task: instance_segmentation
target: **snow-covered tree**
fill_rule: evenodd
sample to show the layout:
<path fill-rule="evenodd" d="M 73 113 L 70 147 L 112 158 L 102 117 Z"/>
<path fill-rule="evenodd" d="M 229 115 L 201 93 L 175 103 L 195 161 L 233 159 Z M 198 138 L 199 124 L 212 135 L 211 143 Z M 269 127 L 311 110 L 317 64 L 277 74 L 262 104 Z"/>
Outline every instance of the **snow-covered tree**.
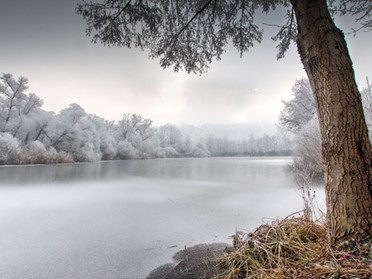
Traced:
<path fill-rule="evenodd" d="M 171 147 L 177 151 L 177 153 L 180 153 L 182 148 L 183 143 L 183 139 L 182 134 L 180 130 L 176 125 L 168 123 L 159 127 L 157 132 L 160 144 L 160 146 L 164 148 Z"/>
<path fill-rule="evenodd" d="M 316 113 L 316 108 L 311 87 L 308 79 L 304 78 L 297 80 L 292 88 L 292 92 L 293 98 L 289 101 L 282 101 L 284 104 L 284 108 L 280 114 L 279 121 L 280 119 L 280 124 L 284 126 L 288 131 L 295 133 L 301 130 L 305 124 L 306 124 L 315 117 Z"/>
<path fill-rule="evenodd" d="M 296 81 L 294 86 L 292 88 L 292 99 L 288 101 L 283 101 L 284 107 L 279 117 L 280 124 L 288 131 L 294 134 L 295 150 L 294 168 L 298 171 L 304 170 L 307 172 L 311 172 L 311 175 L 318 176 L 323 173 L 321 138 L 319 123 L 316 107 L 309 81 L 306 79 L 301 79 Z M 367 126 L 372 128 L 372 98 L 371 87 L 367 77 L 367 85 L 361 89 L 362 100 Z"/>
<path fill-rule="evenodd" d="M 117 153 L 117 143 L 115 137 L 115 126 L 113 121 L 108 121 L 96 115 L 88 115 L 88 120 L 92 123 L 97 134 L 97 138 L 99 141 L 99 151 L 101 154 L 101 160 L 110 160 L 114 159 Z"/>
<path fill-rule="evenodd" d="M 152 120 L 143 118 L 140 114 L 125 114 L 122 119 L 118 123 L 118 135 L 120 138 L 130 140 L 131 136 L 135 140 L 145 140 L 151 138 L 153 135 L 154 131 L 151 126 L 152 124 Z M 139 137 L 136 139 L 135 139 L 137 135 Z"/>
<path fill-rule="evenodd" d="M 0 91 L 1 105 L 0 109 L 1 129 L 2 132 L 8 132 L 14 135 L 15 131 L 18 127 L 19 117 L 22 113 L 22 104 L 26 103 L 27 96 L 25 92 L 28 88 L 28 80 L 23 77 L 19 77 L 17 81 L 11 74 L 3 74 L 0 78 Z"/>
<path fill-rule="evenodd" d="M 284 107 L 280 114 L 279 119 L 280 124 L 288 131 L 294 135 L 295 148 L 294 169 L 297 171 L 304 171 L 315 177 L 322 176 L 323 172 L 323 161 L 321 151 L 321 142 L 319 126 L 314 99 L 309 81 L 303 78 L 304 79 L 297 80 L 292 88 L 292 99 L 288 101 L 283 101 Z"/>
<path fill-rule="evenodd" d="M 362 88 L 361 93 L 363 105 L 364 112 L 367 124 L 368 127 L 370 140 L 372 141 L 372 86 L 367 77 L 366 79 L 366 86 Z"/>
<path fill-rule="evenodd" d="M 23 145 L 30 141 L 36 140 L 41 130 L 41 127 L 48 121 L 44 111 L 41 108 L 43 101 L 33 93 L 27 93 L 28 87 L 28 80 L 24 77 L 20 77 L 16 79 L 10 74 L 3 74 L 0 78 L 0 131 L 9 133 L 20 140 Z"/>
<path fill-rule="evenodd" d="M 191 157 L 193 156 L 194 144 L 193 140 L 191 139 L 190 135 L 184 134 L 183 135 L 184 140 L 182 146 L 180 150 L 181 154 L 186 157 Z"/>
<path fill-rule="evenodd" d="M 294 167 L 299 171 L 305 171 L 312 176 L 317 176 L 322 175 L 323 171 L 322 159 L 321 148 L 321 143 L 320 132 L 317 118 L 314 118 L 305 124 L 301 130 L 296 136 L 296 148 L 295 155 L 297 155 L 294 160 Z"/>
<path fill-rule="evenodd" d="M 97 161 L 101 158 L 99 137 L 94 125 L 89 119 L 83 108 L 76 104 L 71 104 L 68 108 L 64 109 L 57 115 L 53 117 L 44 130 L 45 132 L 45 139 L 47 142 L 48 146 L 54 147 L 58 151 L 63 151 L 71 154 L 76 161 Z"/>
<path fill-rule="evenodd" d="M 205 144 L 201 143 L 197 143 L 195 147 L 192 151 L 192 155 L 195 157 L 210 157 L 211 155 L 211 154 L 207 148 Z"/>
<path fill-rule="evenodd" d="M 125 114 L 121 120 L 118 123 L 116 127 L 116 138 L 119 143 L 120 151 L 118 146 L 118 156 L 122 159 L 123 150 L 128 150 L 130 156 L 135 156 L 132 158 L 148 158 L 153 156 L 150 151 L 151 143 L 155 130 L 151 126 L 153 122 L 149 119 L 144 119 L 141 115 L 135 114 Z M 136 152 L 132 152 L 132 148 L 133 148 Z M 132 147 L 128 147 L 129 143 Z"/>

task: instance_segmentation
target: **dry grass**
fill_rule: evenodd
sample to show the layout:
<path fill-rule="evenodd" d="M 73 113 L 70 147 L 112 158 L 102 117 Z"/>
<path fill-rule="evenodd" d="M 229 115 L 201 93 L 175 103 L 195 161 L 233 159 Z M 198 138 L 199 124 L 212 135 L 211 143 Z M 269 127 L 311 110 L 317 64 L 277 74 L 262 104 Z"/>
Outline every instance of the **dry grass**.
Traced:
<path fill-rule="evenodd" d="M 328 243 L 326 237 L 326 228 L 322 222 L 309 221 L 301 217 L 297 218 L 292 217 L 282 220 L 278 220 L 268 225 L 262 225 L 255 232 L 247 234 L 238 233 L 233 237 L 234 243 L 234 249 L 227 254 L 219 263 L 222 273 L 214 278 L 225 279 L 256 278 L 353 278 L 372 278 L 372 241 L 367 241 L 362 244 L 347 242 L 337 248 L 332 248 Z"/>

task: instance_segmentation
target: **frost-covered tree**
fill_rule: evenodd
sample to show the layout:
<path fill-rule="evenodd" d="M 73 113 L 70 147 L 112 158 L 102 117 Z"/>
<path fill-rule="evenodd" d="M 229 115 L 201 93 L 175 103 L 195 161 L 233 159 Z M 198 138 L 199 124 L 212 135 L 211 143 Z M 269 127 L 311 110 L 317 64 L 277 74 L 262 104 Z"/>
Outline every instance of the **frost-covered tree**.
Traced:
<path fill-rule="evenodd" d="M 45 118 L 43 119 L 41 107 L 43 102 L 39 97 L 32 93 L 28 94 L 26 91 L 28 90 L 28 80 L 24 77 L 20 77 L 16 79 L 10 74 L 3 74 L 0 78 L 0 131 L 9 133 L 18 138 L 22 144 L 33 140 L 40 131 L 40 127 L 45 123 Z"/>
<path fill-rule="evenodd" d="M 103 0 L 95 2 L 84 2 L 77 6 L 77 13 L 83 16 L 88 25 L 87 33 L 93 36 L 93 41 L 112 46 L 149 48 L 149 57 L 160 58 L 161 67 L 173 66 L 176 71 L 182 69 L 191 72 L 204 73 L 213 59 L 219 59 L 230 41 L 242 53 L 248 50 L 256 42 L 261 42 L 263 31 L 257 24 L 255 15 L 258 10 L 266 13 L 280 11 L 279 6 L 287 9 L 285 21 L 274 39 L 278 40 L 279 57 L 282 57 L 292 41 L 296 42 L 299 54 L 310 82 L 318 112 L 324 161 L 327 207 L 328 232 L 331 240 L 335 242 L 351 238 L 361 239 L 372 236 L 372 154 L 359 91 L 356 84 L 352 63 L 343 33 L 335 24 L 330 12 L 353 15 L 362 27 L 372 28 L 371 0 L 229 0 L 225 1 L 211 0 L 170 1 L 166 0 Z"/>
<path fill-rule="evenodd" d="M 118 136 L 123 139 L 130 140 L 133 138 L 134 145 L 137 144 L 136 140 L 140 140 L 144 141 L 152 137 L 154 133 L 154 131 L 151 126 L 152 124 L 152 120 L 143 118 L 140 114 L 125 114 L 122 119 L 118 123 Z"/>
<path fill-rule="evenodd" d="M 152 157 L 151 151 L 152 147 L 152 139 L 154 135 L 154 130 L 151 126 L 152 124 L 152 120 L 144 118 L 138 114 L 125 114 L 122 119 L 118 123 L 116 129 L 116 138 L 119 143 L 118 150 L 118 154 L 119 158 L 148 158 Z M 128 155 L 123 156 L 119 154 L 127 154 L 123 150 L 128 150 Z"/>
<path fill-rule="evenodd" d="M 175 125 L 169 123 L 159 127 L 157 130 L 157 138 L 159 139 L 159 143 L 160 147 L 158 148 L 157 153 L 159 157 L 207 157 L 211 156 L 211 153 L 202 139 L 195 140 L 193 141 L 190 136 L 185 130 L 181 131 L 181 129 Z M 193 126 L 194 130 L 197 128 Z"/>
<path fill-rule="evenodd" d="M 45 135 L 44 139 L 48 146 L 54 147 L 57 151 L 63 151 L 71 154 L 76 161 L 97 161 L 101 159 L 99 136 L 93 124 L 89 119 L 83 108 L 76 104 L 71 104 L 68 108 L 64 109 L 57 115 L 52 118 L 45 129 L 44 128 Z"/>
<path fill-rule="evenodd" d="M 96 115 L 88 115 L 88 118 L 94 127 L 96 131 L 99 142 L 99 148 L 101 155 L 101 160 L 110 160 L 114 159 L 117 153 L 117 143 L 115 137 L 115 126 L 113 121 L 108 121 Z"/>
<path fill-rule="evenodd" d="M 28 80 L 24 77 L 20 77 L 16 80 L 11 74 L 3 74 L 0 78 L 0 89 L 1 105 L 0 109 L 1 129 L 2 132 L 8 132 L 14 135 L 14 130 L 16 130 L 18 125 L 18 119 L 22 112 L 22 104 L 26 102 L 27 96 L 25 92 L 28 88 Z M 15 121 L 17 123 L 11 123 Z"/>
<path fill-rule="evenodd" d="M 292 88 L 292 98 L 288 101 L 283 101 L 284 107 L 280 114 L 279 119 L 280 125 L 293 134 L 295 138 L 295 150 L 294 169 L 299 171 L 303 170 L 310 173 L 313 176 L 321 176 L 323 172 L 322 165 L 321 142 L 321 137 L 319 127 L 319 123 L 315 104 L 310 84 L 307 79 L 301 79 L 296 81 L 294 86 Z M 372 98 L 371 87 L 367 77 L 367 86 L 361 89 L 362 102 L 366 119 L 367 126 L 372 128 Z"/>
<path fill-rule="evenodd" d="M 372 86 L 367 77 L 366 79 L 366 86 L 362 88 L 361 93 L 364 111 L 368 128 L 370 140 L 372 140 Z"/>
<path fill-rule="evenodd" d="M 303 78 L 304 79 L 297 80 L 292 88 L 292 99 L 288 101 L 283 101 L 284 107 L 280 114 L 279 119 L 280 125 L 290 132 L 294 135 L 295 149 L 295 155 L 293 167 L 296 171 L 309 173 L 313 177 L 322 176 L 323 171 L 322 166 L 321 144 L 319 127 L 316 109 L 311 87 L 309 81 Z"/>
<path fill-rule="evenodd" d="M 71 104 L 69 108 L 64 109 L 58 114 L 53 116 L 47 127 L 44 130 L 45 135 L 44 140 L 48 145 L 53 147 L 57 150 L 65 150 L 68 152 L 75 147 L 71 146 L 69 141 L 73 141 L 75 137 L 76 131 L 76 127 L 80 119 L 85 115 L 85 111 L 77 104 Z"/>
<path fill-rule="evenodd" d="M 16 79 L 10 74 L 3 74 L 0 78 L 0 127 L 1 141 L 0 162 L 3 164 L 25 164 L 42 163 L 71 162 L 72 160 L 66 153 L 59 153 L 54 150 L 48 149 L 39 140 L 45 139 L 45 129 L 53 115 L 41 109 L 43 102 L 35 93 L 27 93 L 28 87 L 28 80 L 24 77 L 20 77 Z"/>
<path fill-rule="evenodd" d="M 194 148 L 193 148 L 192 152 L 192 156 L 195 157 L 210 157 L 211 155 L 211 154 L 207 148 L 205 144 L 198 142 Z"/>
<path fill-rule="evenodd" d="M 295 142 L 296 146 L 295 153 L 296 157 L 294 159 L 294 169 L 300 172 L 304 172 L 311 177 L 321 177 L 323 173 L 322 165 L 321 142 L 320 132 L 317 118 L 315 117 L 308 121 L 296 135 Z"/>
<path fill-rule="evenodd" d="M 168 123 L 159 127 L 157 133 L 159 138 L 160 146 L 164 148 L 169 147 L 171 147 L 180 152 L 183 144 L 183 139 L 182 134 L 180 130 L 176 125 Z"/>
<path fill-rule="evenodd" d="M 292 88 L 292 92 L 293 98 L 289 101 L 282 101 L 284 105 L 284 108 L 280 114 L 279 118 L 280 124 L 284 126 L 288 131 L 295 133 L 301 130 L 305 124 L 306 124 L 316 116 L 316 108 L 311 87 L 308 79 L 303 78 L 296 81 Z"/>
<path fill-rule="evenodd" d="M 187 157 L 191 157 L 193 156 L 194 144 L 193 140 L 191 139 L 190 135 L 184 134 L 183 135 L 184 140 L 182 145 L 181 150 L 180 150 L 183 155 L 183 156 Z M 209 153 L 210 155 L 210 152 Z"/>

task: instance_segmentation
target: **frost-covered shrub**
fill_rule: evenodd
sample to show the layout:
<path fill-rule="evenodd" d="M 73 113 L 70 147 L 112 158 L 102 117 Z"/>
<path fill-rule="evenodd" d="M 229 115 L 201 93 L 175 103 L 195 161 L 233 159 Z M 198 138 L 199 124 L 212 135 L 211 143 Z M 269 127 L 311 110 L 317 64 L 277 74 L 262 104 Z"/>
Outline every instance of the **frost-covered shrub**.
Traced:
<path fill-rule="evenodd" d="M 82 146 L 73 154 L 74 156 L 75 161 L 80 162 L 95 162 L 100 160 L 101 158 L 101 154 L 95 152 L 94 147 L 92 143 L 89 142 Z"/>
<path fill-rule="evenodd" d="M 36 141 L 28 144 L 17 154 L 17 158 L 15 160 L 15 164 L 45 164 L 66 163 L 70 163 L 74 162 L 73 156 L 62 151 L 58 152 L 53 148 L 46 149 L 42 143 Z"/>
<path fill-rule="evenodd" d="M 49 153 L 49 157 L 48 155 L 49 161 L 49 163 L 73 163 L 74 161 L 72 155 L 68 154 L 67 153 L 62 151 L 58 152 L 56 152 L 54 148 L 52 148 L 48 151 Z"/>
<path fill-rule="evenodd" d="M 120 159 L 136 159 L 138 155 L 137 152 L 137 150 L 133 147 L 131 143 L 126 140 L 123 140 L 118 143 L 117 152 L 117 157 Z"/>
<path fill-rule="evenodd" d="M 192 153 L 193 157 L 210 157 L 211 155 L 211 154 L 203 143 L 198 143 L 194 149 L 193 149 Z"/>
<path fill-rule="evenodd" d="M 162 148 L 160 147 L 156 149 L 155 153 L 156 157 L 161 158 L 172 158 L 179 157 L 179 153 L 172 147 L 166 147 Z"/>
<path fill-rule="evenodd" d="M 25 145 L 24 149 L 28 151 L 30 155 L 36 155 L 41 153 L 45 153 L 46 152 L 46 148 L 45 148 L 44 144 L 39 141 L 32 141 Z"/>
<path fill-rule="evenodd" d="M 24 155 L 23 161 L 28 161 L 26 162 L 30 164 L 39 163 L 46 163 L 48 155 L 45 147 L 44 144 L 39 141 L 32 141 L 23 147 L 22 152 L 23 157 Z"/>
<path fill-rule="evenodd" d="M 297 135 L 296 138 L 296 145 L 295 154 L 296 156 L 293 163 L 295 169 L 300 171 L 305 170 L 310 173 L 314 176 L 321 176 L 323 171 L 322 166 L 321 141 L 320 132 L 317 118 L 313 120 L 309 121 Z"/>
<path fill-rule="evenodd" d="M 155 148 L 154 143 L 150 140 L 149 139 L 141 142 L 137 145 L 137 158 L 140 159 L 147 159 L 156 157 L 155 152 Z"/>
<path fill-rule="evenodd" d="M 102 155 L 102 160 L 111 160 L 115 158 L 117 151 L 116 142 L 113 136 L 111 136 L 103 135 L 101 138 L 100 147 L 100 151 Z"/>
<path fill-rule="evenodd" d="M 15 158 L 20 151 L 19 142 L 18 140 L 8 133 L 0 133 L 0 164 L 13 164 Z"/>

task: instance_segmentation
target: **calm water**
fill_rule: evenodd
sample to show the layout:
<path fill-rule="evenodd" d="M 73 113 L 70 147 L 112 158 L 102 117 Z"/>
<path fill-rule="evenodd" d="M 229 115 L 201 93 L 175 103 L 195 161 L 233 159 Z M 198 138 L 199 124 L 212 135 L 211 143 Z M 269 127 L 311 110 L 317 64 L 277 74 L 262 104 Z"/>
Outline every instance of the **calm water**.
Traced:
<path fill-rule="evenodd" d="M 0 167 L 0 278 L 35 279 L 53 278 L 80 279 L 127 279 L 143 278 L 153 269 L 162 264 L 169 262 L 176 251 L 199 243 L 230 242 L 229 236 L 237 230 L 249 230 L 276 217 L 282 217 L 301 209 L 301 198 L 292 174 L 285 169 L 291 158 L 207 158 L 203 159 L 173 159 L 109 162 L 88 164 L 12 167 Z M 323 204 L 324 195 L 321 189 L 317 193 L 319 203 Z"/>

